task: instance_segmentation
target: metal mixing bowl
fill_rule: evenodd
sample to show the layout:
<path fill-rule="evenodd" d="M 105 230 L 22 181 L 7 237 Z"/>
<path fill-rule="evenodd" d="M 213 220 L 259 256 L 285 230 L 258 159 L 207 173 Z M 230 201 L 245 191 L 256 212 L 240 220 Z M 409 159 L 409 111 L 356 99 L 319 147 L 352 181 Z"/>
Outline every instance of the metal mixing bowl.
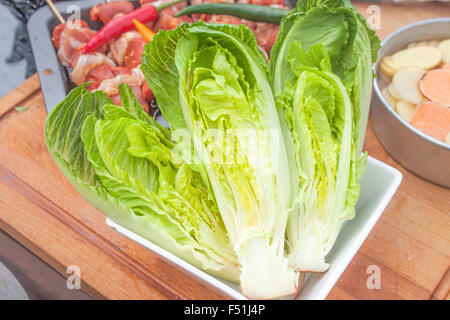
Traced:
<path fill-rule="evenodd" d="M 379 53 L 378 59 L 375 65 L 375 69 L 377 76 L 374 82 L 374 91 L 372 98 L 371 117 L 375 134 L 388 153 L 403 166 L 420 177 L 439 185 L 450 188 L 450 146 L 421 132 L 400 117 L 391 107 L 381 94 L 381 90 L 388 85 L 387 78 L 379 68 L 379 63 L 384 57 L 404 48 L 410 43 L 418 41 L 450 39 L 450 18 L 441 18 L 422 21 L 408 25 L 396 31 L 387 37 L 382 43 L 382 48 Z"/>

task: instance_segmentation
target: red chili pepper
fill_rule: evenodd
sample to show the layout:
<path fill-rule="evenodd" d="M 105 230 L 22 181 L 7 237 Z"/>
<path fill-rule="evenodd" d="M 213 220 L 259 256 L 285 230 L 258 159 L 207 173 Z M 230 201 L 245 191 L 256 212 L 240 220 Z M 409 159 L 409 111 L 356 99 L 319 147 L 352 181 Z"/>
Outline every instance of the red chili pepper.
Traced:
<path fill-rule="evenodd" d="M 145 23 L 157 19 L 157 12 L 171 5 L 179 3 L 185 0 L 174 0 L 157 7 L 150 5 L 145 5 L 127 14 L 121 16 L 110 21 L 101 28 L 87 43 L 81 52 L 84 54 L 94 51 L 101 46 L 105 44 L 112 39 L 127 31 L 134 29 L 133 18 L 140 22 Z"/>

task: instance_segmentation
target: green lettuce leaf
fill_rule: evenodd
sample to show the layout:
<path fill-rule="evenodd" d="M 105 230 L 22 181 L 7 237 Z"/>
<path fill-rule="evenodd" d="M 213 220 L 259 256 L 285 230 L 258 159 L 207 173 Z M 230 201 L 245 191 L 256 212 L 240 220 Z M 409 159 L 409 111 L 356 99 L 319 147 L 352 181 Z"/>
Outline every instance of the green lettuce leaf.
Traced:
<path fill-rule="evenodd" d="M 364 19 L 347 0 L 300 0 L 295 8 L 281 22 L 280 33 L 272 50 L 269 64 L 273 90 L 285 130 L 284 136 L 290 136 L 291 140 L 285 139 L 290 156 L 295 158 L 295 170 L 298 176 L 297 185 L 296 207 L 289 220 L 287 235 L 289 246 L 290 266 L 301 271 L 324 271 L 329 267 L 324 259 L 333 246 L 343 222 L 354 217 L 356 204 L 360 190 L 359 182 L 364 172 L 367 155 L 360 155 L 367 123 L 372 83 L 372 65 L 379 47 L 379 41 Z"/>
<path fill-rule="evenodd" d="M 197 24 L 181 25 L 175 30 L 156 35 L 144 53 L 142 67 L 164 116 L 170 125 L 173 133 L 181 128 L 186 130 L 194 146 L 196 156 L 204 170 L 213 190 L 221 216 L 241 266 L 241 289 L 246 296 L 253 298 L 270 298 L 287 295 L 296 291 L 298 274 L 288 268 L 284 253 L 286 225 L 293 198 L 287 155 L 275 103 L 268 78 L 269 72 L 263 55 L 258 48 L 253 33 L 244 26 Z M 163 82 L 170 87 L 163 91 L 157 88 Z M 155 52 L 162 63 L 155 63 Z M 269 141 L 272 134 L 278 141 Z"/>
<path fill-rule="evenodd" d="M 105 95 L 99 92 L 89 93 L 82 86 L 75 89 L 50 113 L 45 126 L 45 136 L 48 147 L 58 165 L 69 180 L 82 195 L 98 209 L 118 223 L 202 269 L 227 280 L 237 281 L 240 272 L 237 259 L 231 247 L 214 198 L 198 172 L 171 152 L 175 144 L 171 141 L 169 131 L 155 122 L 142 108 L 135 98 L 130 88 L 125 85 L 120 85 L 122 107 L 115 106 Z"/>

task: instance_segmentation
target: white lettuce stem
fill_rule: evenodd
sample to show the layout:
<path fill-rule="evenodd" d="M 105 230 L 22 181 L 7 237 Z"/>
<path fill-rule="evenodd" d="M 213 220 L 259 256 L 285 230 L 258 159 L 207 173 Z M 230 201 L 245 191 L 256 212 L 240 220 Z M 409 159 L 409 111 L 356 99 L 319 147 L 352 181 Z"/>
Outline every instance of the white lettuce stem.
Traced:
<path fill-rule="evenodd" d="M 325 256 L 322 249 L 322 240 L 319 234 L 320 230 L 308 229 L 310 230 L 306 231 L 301 240 L 295 247 L 293 252 L 289 256 L 289 266 L 299 271 L 306 272 L 323 272 L 327 270 L 329 266 L 329 264 L 325 262 Z"/>
<path fill-rule="evenodd" d="M 286 259 L 277 255 L 273 247 L 269 246 L 269 240 L 267 236 L 260 236 L 252 238 L 246 240 L 242 247 L 239 255 L 241 262 L 242 270 L 240 278 L 242 291 L 245 296 L 251 299 L 272 299 L 294 294 L 298 291 L 298 273 L 288 267 L 288 264 Z"/>
<path fill-rule="evenodd" d="M 290 247 L 290 252 L 288 257 L 289 261 L 289 265 L 292 269 L 303 272 L 323 272 L 327 270 L 329 266 L 325 261 L 324 242 L 323 236 L 324 232 L 324 226 L 322 221 L 320 221 L 318 213 L 315 207 L 316 203 L 316 199 L 312 195 L 307 203 L 301 203 L 297 209 L 290 218 L 288 230 L 288 236 Z M 310 191 L 315 191 L 310 189 Z"/>
<path fill-rule="evenodd" d="M 315 206 L 317 201 L 312 197 L 307 205 L 301 204 L 291 216 L 288 226 L 288 237 L 290 248 L 290 252 L 288 256 L 289 264 L 291 268 L 301 272 L 323 272 L 327 270 L 329 265 L 326 261 L 326 256 L 332 248 L 340 231 L 343 221 L 338 218 L 333 204 L 336 200 L 332 191 L 328 191 L 329 196 L 327 198 L 323 208 L 322 216 L 331 217 L 326 220 L 319 218 L 319 212 Z"/>

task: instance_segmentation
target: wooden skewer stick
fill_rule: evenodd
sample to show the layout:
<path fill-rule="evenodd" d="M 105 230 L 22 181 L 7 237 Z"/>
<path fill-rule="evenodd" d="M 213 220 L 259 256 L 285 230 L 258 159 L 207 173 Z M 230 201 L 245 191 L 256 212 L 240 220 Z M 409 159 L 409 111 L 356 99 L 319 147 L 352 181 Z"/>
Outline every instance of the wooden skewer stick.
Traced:
<path fill-rule="evenodd" d="M 53 0 L 46 0 L 46 2 L 55 15 L 61 23 L 65 23 L 66 22 L 65 20 L 59 12 L 52 1 Z"/>

